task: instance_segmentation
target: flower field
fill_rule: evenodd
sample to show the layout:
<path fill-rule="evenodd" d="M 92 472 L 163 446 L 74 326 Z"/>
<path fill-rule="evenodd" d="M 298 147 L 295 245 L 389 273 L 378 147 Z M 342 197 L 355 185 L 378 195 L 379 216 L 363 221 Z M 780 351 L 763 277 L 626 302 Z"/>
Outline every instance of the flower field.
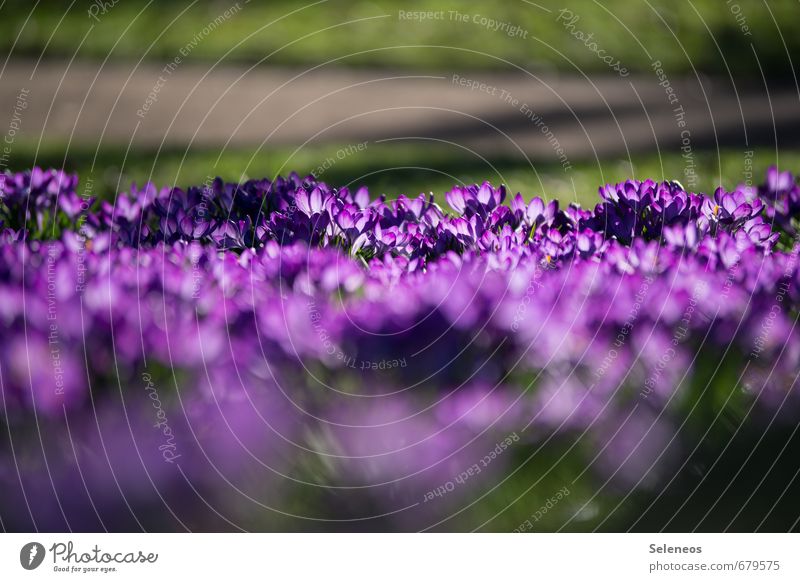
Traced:
<path fill-rule="evenodd" d="M 705 525 L 712 529 L 731 525 L 759 500 L 757 484 L 743 484 L 735 467 L 749 474 L 774 435 L 793 435 L 800 417 L 797 384 L 800 336 L 796 328 L 800 300 L 800 188 L 792 174 L 771 168 L 760 186 L 693 194 L 676 182 L 631 181 L 601 187 L 593 210 L 514 194 L 488 184 L 454 187 L 440 200 L 430 196 L 373 199 L 366 189 L 339 188 L 296 175 L 236 184 L 214 181 L 188 189 L 135 186 L 112 201 L 93 199 L 74 175 L 38 169 L 1 176 L 0 280 L 2 430 L 0 440 L 0 519 L 7 530 L 465 530 L 574 530 L 663 527 L 698 496 L 709 509 L 704 487 L 723 482 L 720 506 L 736 506 Z M 800 468 L 795 456 L 771 449 L 761 480 Z M 780 511 L 761 506 L 753 513 L 780 521 Z M 736 462 L 711 466 L 703 458 L 733 457 Z"/>

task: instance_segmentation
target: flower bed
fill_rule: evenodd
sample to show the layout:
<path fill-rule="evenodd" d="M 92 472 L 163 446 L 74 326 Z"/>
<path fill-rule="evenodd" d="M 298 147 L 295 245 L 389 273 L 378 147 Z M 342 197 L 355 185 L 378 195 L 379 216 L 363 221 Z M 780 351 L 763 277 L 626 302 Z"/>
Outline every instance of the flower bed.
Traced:
<path fill-rule="evenodd" d="M 682 471 L 699 443 L 721 435 L 791 426 L 798 421 L 797 379 L 800 339 L 796 330 L 800 285 L 797 261 L 800 190 L 790 174 L 771 169 L 760 188 L 743 186 L 709 196 L 687 192 L 676 182 L 629 181 L 600 188 L 600 202 L 593 210 L 513 196 L 488 184 L 451 189 L 445 209 L 429 197 L 372 200 L 365 189 L 334 188 L 300 176 L 189 188 L 134 187 L 111 202 L 85 199 L 75 176 L 37 169 L 3 177 L 0 301 L 3 335 L 0 370 L 6 436 L 0 446 L 1 518 L 9 529 L 353 529 L 468 528 L 521 522 L 575 478 L 560 504 L 548 512 L 542 528 L 599 522 L 614 512 L 586 517 L 596 496 L 617 500 L 661 490 Z M 481 518 L 469 508 L 478 504 L 489 508 Z"/>

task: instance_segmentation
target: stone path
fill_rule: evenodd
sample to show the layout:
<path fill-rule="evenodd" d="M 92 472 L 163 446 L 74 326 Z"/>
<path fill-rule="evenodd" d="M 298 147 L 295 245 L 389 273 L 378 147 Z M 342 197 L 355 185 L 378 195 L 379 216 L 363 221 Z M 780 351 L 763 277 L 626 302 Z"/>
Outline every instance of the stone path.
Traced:
<path fill-rule="evenodd" d="M 647 151 L 675 152 L 682 146 L 697 150 L 721 146 L 748 149 L 758 145 L 796 145 L 800 120 L 800 101 L 794 84 L 770 89 L 770 94 L 754 79 L 751 86 L 734 85 L 724 79 L 660 78 L 655 75 L 624 78 L 609 76 L 588 79 L 576 76 L 473 73 L 424 76 L 380 70 L 293 70 L 226 66 L 215 69 L 188 63 L 170 67 L 116 63 L 103 66 L 98 62 L 11 61 L 0 73 L 0 129 L 15 140 L 44 140 L 97 147 L 124 146 L 156 148 L 160 146 L 249 147 L 414 139 L 444 140 L 486 156 L 507 155 L 570 163 L 574 160 Z"/>

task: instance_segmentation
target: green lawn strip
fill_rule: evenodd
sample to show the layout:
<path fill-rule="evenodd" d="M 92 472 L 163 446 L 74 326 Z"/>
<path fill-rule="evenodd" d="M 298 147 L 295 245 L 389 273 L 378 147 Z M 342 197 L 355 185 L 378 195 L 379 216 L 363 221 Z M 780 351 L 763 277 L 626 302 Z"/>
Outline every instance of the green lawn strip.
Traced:
<path fill-rule="evenodd" d="M 786 45 L 793 55 L 800 49 L 795 0 L 769 0 L 770 10 L 747 3 L 726 3 L 721 0 L 664 1 L 624 0 L 574 0 L 568 4 L 534 3 L 517 0 L 491 4 L 476 0 L 325 0 L 300 3 L 293 0 L 201 2 L 126 0 L 89 16 L 90 3 L 79 3 L 65 14 L 67 3 L 42 0 L 28 21 L 32 3 L 16 0 L 5 3 L 0 12 L 0 44 L 5 52 L 38 57 L 46 47 L 45 56 L 71 58 L 76 50 L 79 57 L 132 59 L 147 58 L 166 63 L 182 53 L 187 60 L 215 60 L 228 52 L 227 61 L 257 62 L 267 57 L 270 64 L 301 66 L 346 57 L 340 64 L 351 66 L 373 66 L 444 70 L 462 67 L 487 69 L 510 68 L 504 59 L 520 66 L 567 71 L 611 72 L 600 56 L 611 57 L 629 70 L 649 71 L 653 60 L 660 60 L 668 71 L 692 73 L 694 69 L 727 74 L 726 64 L 736 74 L 761 74 L 750 43 L 767 73 L 789 72 Z M 437 18 L 419 20 L 408 14 L 435 11 Z M 780 25 L 782 40 L 772 15 Z"/>
<path fill-rule="evenodd" d="M 511 193 L 521 192 L 527 198 L 538 195 L 566 203 L 576 201 L 585 206 L 593 206 L 598 200 L 597 188 L 605 182 L 618 182 L 630 178 L 675 179 L 687 186 L 684 174 L 686 162 L 678 152 L 660 156 L 650 154 L 634 157 L 631 161 L 619 158 L 578 162 L 566 173 L 559 163 L 520 160 L 516 158 L 500 158 L 484 161 L 463 156 L 445 147 L 423 147 L 400 144 L 374 144 L 361 151 L 339 156 L 351 146 L 313 146 L 297 151 L 292 148 L 263 150 L 237 149 L 221 152 L 207 149 L 148 151 L 139 150 L 127 153 L 121 148 L 102 148 L 95 159 L 95 149 L 72 146 L 64 155 L 65 145 L 45 144 L 36 157 L 34 144 L 16 143 L 9 163 L 12 170 L 22 170 L 34 165 L 77 171 L 83 179 L 91 177 L 95 194 L 106 197 L 128 188 L 132 182 L 141 184 L 149 180 L 159 185 L 200 185 L 210 177 L 220 176 L 229 181 L 284 175 L 293 170 L 303 175 L 314 173 L 322 180 L 334 185 L 367 185 L 374 197 L 384 193 L 389 197 L 432 192 L 443 202 L 442 194 L 456 184 L 470 184 L 488 180 L 495 184 L 506 183 Z M 721 183 L 729 189 L 749 180 L 758 185 L 768 166 L 777 163 L 784 169 L 800 169 L 800 150 L 782 151 L 777 161 L 774 151 L 756 150 L 750 160 L 739 150 L 694 151 L 694 168 L 698 178 L 696 191 L 711 192 Z"/>

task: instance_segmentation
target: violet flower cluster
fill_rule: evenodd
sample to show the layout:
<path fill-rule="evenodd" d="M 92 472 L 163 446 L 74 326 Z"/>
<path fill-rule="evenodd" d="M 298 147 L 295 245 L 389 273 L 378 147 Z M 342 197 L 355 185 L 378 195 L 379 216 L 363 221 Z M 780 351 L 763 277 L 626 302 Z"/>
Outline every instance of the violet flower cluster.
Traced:
<path fill-rule="evenodd" d="M 586 472 L 624 493 L 656 487 L 685 456 L 692 434 L 691 415 L 739 411 L 742 424 L 798 422 L 797 378 L 800 340 L 795 327 L 800 299 L 799 241 L 800 191 L 793 175 L 770 168 L 764 184 L 706 195 L 687 192 L 678 182 L 630 181 L 600 188 L 600 202 L 592 210 L 535 197 L 529 200 L 488 184 L 454 187 L 439 206 L 432 196 L 371 199 L 366 189 L 337 188 L 300 176 L 187 188 L 135 187 L 107 202 L 82 195 L 76 175 L 38 169 L 1 176 L 0 239 L 0 383 L 6 438 L 0 445 L 0 482 L 8 493 L 0 503 L 0 516 L 8 529 L 322 529 L 360 524 L 390 528 L 459 527 L 460 509 L 555 442 L 582 442 Z M 561 520 L 580 508 L 563 505 Z"/>

